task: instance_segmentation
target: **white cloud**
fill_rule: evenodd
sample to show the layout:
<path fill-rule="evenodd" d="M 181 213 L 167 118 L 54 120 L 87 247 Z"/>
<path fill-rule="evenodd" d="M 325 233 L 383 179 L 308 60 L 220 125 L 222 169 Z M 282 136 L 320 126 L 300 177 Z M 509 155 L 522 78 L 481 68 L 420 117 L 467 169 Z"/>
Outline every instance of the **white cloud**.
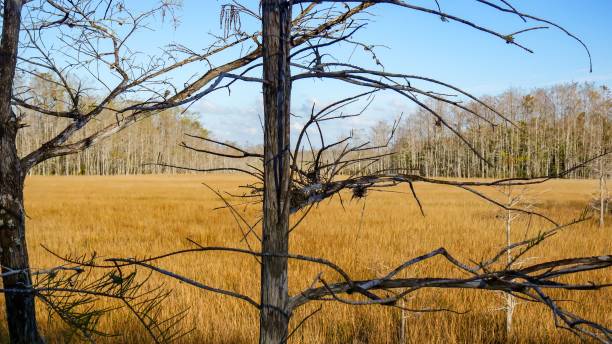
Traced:
<path fill-rule="evenodd" d="M 261 103 L 255 100 L 244 102 L 232 103 L 232 99 L 230 98 L 220 102 L 209 100 L 201 101 L 194 106 L 193 110 L 199 114 L 202 125 L 206 128 L 211 131 L 213 136 L 221 140 L 229 140 L 243 144 L 248 143 L 255 144 L 261 141 L 262 138 L 261 127 L 258 115 L 263 113 Z"/>
<path fill-rule="evenodd" d="M 211 131 L 214 137 L 221 140 L 228 140 L 244 144 L 260 144 L 263 139 L 263 132 L 259 116 L 263 113 L 261 98 L 240 99 L 224 98 L 217 100 L 210 98 L 199 102 L 192 109 L 199 114 L 203 126 Z M 378 96 L 361 116 L 323 122 L 322 127 L 326 140 L 332 140 L 349 135 L 352 130 L 362 133 L 367 133 L 371 127 L 380 121 L 392 122 L 403 112 L 406 117 L 414 107 L 409 101 L 397 96 Z M 294 100 L 292 108 L 291 129 L 292 136 L 294 140 L 305 124 L 314 103 L 318 110 L 338 100 L 331 98 L 327 99 L 312 97 Z M 342 109 L 343 114 L 352 114 L 360 112 L 367 102 L 364 100 Z"/>

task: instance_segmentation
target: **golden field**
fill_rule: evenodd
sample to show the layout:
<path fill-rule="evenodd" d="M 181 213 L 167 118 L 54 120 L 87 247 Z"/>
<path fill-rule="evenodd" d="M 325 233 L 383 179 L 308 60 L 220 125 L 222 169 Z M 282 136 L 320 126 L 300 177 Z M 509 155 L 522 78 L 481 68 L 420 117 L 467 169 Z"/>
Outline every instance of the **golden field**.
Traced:
<path fill-rule="evenodd" d="M 249 181 L 239 176 L 207 175 L 181 176 L 79 177 L 31 177 L 27 179 L 26 202 L 28 217 L 28 241 L 32 266 L 42 268 L 56 265 L 60 262 L 40 247 L 41 243 L 62 255 L 92 253 L 107 257 L 141 257 L 155 255 L 191 246 L 186 237 L 205 245 L 245 247 L 233 218 L 226 209 L 212 210 L 223 203 L 202 182 L 222 191 L 239 192 L 238 186 Z M 406 186 L 392 189 L 403 193 L 371 192 L 365 200 L 351 200 L 347 194 L 343 208 L 337 199 L 322 202 L 292 234 L 290 249 L 294 253 L 323 257 L 335 262 L 360 279 L 379 275 L 413 257 L 443 246 L 463 262 L 478 261 L 487 257 L 504 245 L 504 225 L 499 210 L 465 191 L 448 187 L 415 184 L 427 216 L 422 217 Z M 574 343 L 579 341 L 566 331 L 555 328 L 550 312 L 540 305 L 520 303 L 515 311 L 513 335 L 506 339 L 503 295 L 495 292 L 451 290 L 424 290 L 413 294 L 404 305 L 411 308 L 449 308 L 466 314 L 455 314 L 450 312 L 409 314 L 406 320 L 408 343 Z M 165 312 L 171 313 L 187 307 L 189 311 L 184 326 L 195 330 L 182 340 L 187 343 L 255 343 L 258 331 L 258 315 L 253 307 L 243 302 L 185 285 L 155 274 L 150 281 L 175 290 L 165 305 Z M 328 302 L 308 305 L 294 313 L 292 327 L 321 304 L 323 309 L 304 324 L 291 339 L 291 343 L 397 343 L 401 312 L 395 308 L 368 306 L 355 307 Z M 259 268 L 253 257 L 224 253 L 192 253 L 158 262 L 160 266 L 212 286 L 237 291 L 258 300 Z M 588 220 L 553 237 L 528 254 L 529 263 L 544 259 L 611 254 L 612 219 L 608 218 L 608 226 L 601 231 L 594 220 Z M 530 189 L 531 198 L 538 200 L 538 209 L 557 220 L 568 221 L 579 216 L 596 188 L 596 181 L 553 181 Z M 612 290 L 593 292 L 557 293 L 553 295 L 576 300 L 562 305 L 584 316 L 612 327 Z M 99 340 L 110 343 L 130 343 L 147 342 L 137 321 L 124 312 L 116 312 L 101 321 L 101 329 L 119 335 Z M 310 285 L 320 270 L 328 283 L 339 278 L 333 273 L 313 264 L 290 262 L 290 287 L 293 294 Z M 405 276 L 463 276 L 439 257 L 408 270 Z M 65 342 L 56 322 L 48 322 L 43 308 L 39 305 L 41 327 L 51 342 Z M 514 239 L 518 240 L 550 227 L 540 221 L 533 221 L 527 234 L 527 220 L 514 223 Z M 612 283 L 611 271 L 599 271 L 583 275 L 584 280 Z M 252 221 L 257 217 L 257 207 L 239 208 Z M 500 198 L 501 194 L 491 191 L 491 195 Z"/>

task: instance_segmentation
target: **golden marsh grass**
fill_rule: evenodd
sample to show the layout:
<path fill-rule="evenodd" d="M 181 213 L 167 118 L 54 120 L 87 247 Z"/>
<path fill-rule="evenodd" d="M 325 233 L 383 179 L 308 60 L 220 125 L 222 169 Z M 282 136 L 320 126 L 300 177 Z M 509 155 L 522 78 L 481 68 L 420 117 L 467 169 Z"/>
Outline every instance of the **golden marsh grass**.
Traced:
<path fill-rule="evenodd" d="M 159 254 L 190 246 L 186 237 L 205 245 L 244 247 L 240 242 L 241 235 L 228 210 L 211 210 L 222 205 L 221 201 L 200 183 L 205 182 L 216 189 L 236 192 L 247 180 L 239 176 L 207 175 L 178 176 L 84 177 L 31 177 L 27 179 L 26 194 L 30 256 L 33 267 L 50 267 L 59 262 L 40 247 L 41 243 L 60 254 L 79 254 L 95 252 L 101 256 L 140 257 Z M 495 207 L 464 191 L 447 187 L 417 184 L 416 189 L 425 208 L 426 216 L 422 217 L 413 199 L 406 193 L 371 192 L 367 200 L 349 201 L 350 196 L 344 197 L 344 209 L 338 200 L 325 201 L 292 233 L 291 252 L 327 258 L 337 263 L 358 278 L 370 277 L 382 273 L 410 258 L 443 246 L 463 261 L 483 259 L 504 245 L 503 222 L 495 216 L 500 212 Z M 580 342 L 566 331 L 555 329 L 550 312 L 538 305 L 521 303 L 515 311 L 513 336 L 506 339 L 502 296 L 495 292 L 448 290 L 424 290 L 417 293 L 404 304 L 411 308 L 449 308 L 467 314 L 437 313 L 410 314 L 406 321 L 409 343 L 567 343 Z M 254 308 L 243 302 L 180 284 L 168 278 L 155 275 L 151 281 L 176 290 L 165 306 L 168 313 L 187 307 L 190 311 L 184 325 L 195 330 L 182 340 L 187 343 L 255 343 L 258 330 L 258 315 Z M 329 302 L 290 339 L 294 343 L 398 343 L 400 310 L 392 308 L 368 306 L 354 307 Z M 212 286 L 238 291 L 258 300 L 258 266 L 253 258 L 237 254 L 195 253 L 164 260 L 159 265 Z M 610 254 L 612 226 L 601 230 L 597 228 L 595 220 L 582 223 L 555 236 L 529 254 L 531 260 Z M 539 209 L 556 219 L 568 221 L 579 216 L 596 188 L 596 181 L 554 181 L 534 188 L 529 192 L 540 200 Z M 585 316 L 612 326 L 612 291 L 556 293 L 555 296 L 577 300 L 563 305 Z M 100 340 L 108 343 L 144 342 L 144 333 L 135 320 L 122 311 L 102 319 L 101 328 L 120 336 Z M 322 268 L 311 264 L 290 262 L 290 287 L 293 294 L 307 287 Z M 461 276 L 460 272 L 437 258 L 408 271 L 407 276 Z M 41 326 L 52 342 L 65 342 L 56 324 L 48 323 L 39 304 Z M 293 327 L 320 304 L 311 304 L 297 311 L 292 322 Z M 609 271 L 588 273 L 588 279 L 612 283 Z M 515 240 L 525 237 L 526 225 L 524 221 L 514 224 Z M 539 221 L 533 221 L 530 231 L 531 235 L 549 227 Z M 252 220 L 257 214 L 257 208 L 238 207 Z M 323 270 L 326 280 L 331 281 L 338 278 L 330 271 Z M 402 186 L 393 191 L 407 192 L 407 186 Z"/>

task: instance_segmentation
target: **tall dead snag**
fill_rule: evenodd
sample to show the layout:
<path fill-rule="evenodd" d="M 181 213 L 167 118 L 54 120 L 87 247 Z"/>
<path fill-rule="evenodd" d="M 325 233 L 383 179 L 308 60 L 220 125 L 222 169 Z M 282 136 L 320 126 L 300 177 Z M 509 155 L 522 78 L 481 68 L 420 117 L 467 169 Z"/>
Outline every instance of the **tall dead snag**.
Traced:
<path fill-rule="evenodd" d="M 290 314 L 287 307 L 288 297 L 288 263 L 287 258 L 289 242 L 288 238 L 290 202 L 289 188 L 290 182 L 290 110 L 291 82 L 290 67 L 291 13 L 292 7 L 290 1 L 280 0 L 263 0 L 262 5 L 263 62 L 263 96 L 265 129 L 264 134 L 264 167 L 263 219 L 261 281 L 260 343 L 282 343 L 287 337 Z"/>
<path fill-rule="evenodd" d="M 606 178 L 606 174 L 605 170 L 604 159 L 601 159 L 599 163 L 599 171 L 600 175 L 599 178 L 599 224 L 600 228 L 603 228 L 605 224 L 605 216 L 607 207 L 609 200 L 607 191 Z"/>
<path fill-rule="evenodd" d="M 521 188 L 515 188 L 511 185 L 505 185 L 498 188 L 503 198 L 505 209 L 501 212 L 500 217 L 504 224 L 505 240 L 504 240 L 506 247 L 512 247 L 513 243 L 513 226 L 515 222 L 521 219 L 525 212 L 534 212 L 535 203 L 530 200 L 527 194 L 528 188 L 525 186 Z M 518 300 L 513 294 L 505 293 L 506 303 L 504 308 L 506 313 L 506 337 L 508 341 L 511 340 L 512 332 L 513 316 L 515 309 L 518 304 Z M 515 268 L 521 263 L 514 260 L 513 253 L 511 248 L 506 251 L 506 261 L 505 263 L 508 268 Z M 532 221 L 527 221 L 525 235 L 526 237 Z M 517 208 L 521 209 L 521 211 L 512 210 Z"/>
<path fill-rule="evenodd" d="M 608 211 L 610 200 L 607 184 L 607 180 L 610 174 L 610 166 L 608 157 L 605 156 L 598 160 L 597 164 L 596 171 L 598 175 L 598 189 L 596 195 L 592 198 L 591 206 L 597 214 L 599 227 L 603 229 L 605 225 L 605 218 Z"/>
<path fill-rule="evenodd" d="M 0 242 L 4 267 L 22 273 L 6 275 L 5 284 L 31 289 L 25 235 L 23 193 L 24 178 L 33 167 L 47 160 L 78 153 L 129 127 L 140 120 L 174 107 L 190 104 L 218 90 L 227 89 L 238 80 L 260 81 L 260 79 L 242 76 L 262 64 L 252 64 L 262 58 L 261 32 L 246 33 L 239 30 L 239 23 L 233 19 L 226 22 L 234 28 L 207 47 L 188 48 L 178 43 L 164 47 L 158 56 L 140 53 L 128 47 L 138 31 L 151 29 L 163 17 L 174 12 L 176 1 L 160 0 L 157 6 L 143 9 L 135 2 L 119 2 L 112 0 L 51 0 L 31 1 L 9 0 L 4 2 L 1 72 L 2 84 L 0 126 L 1 154 L 0 158 L 2 210 L 2 228 Z M 292 46 L 302 45 L 356 14 L 362 9 L 340 11 L 322 21 L 319 12 L 311 12 L 314 6 L 307 6 L 289 26 L 299 33 L 292 38 Z M 37 336 L 33 297 L 27 294 L 14 296 L 19 302 L 7 302 L 11 342 L 36 342 Z M 61 124 L 48 140 L 26 152 L 17 152 L 15 142 L 20 129 L 27 126 L 28 114 L 56 119 Z M 283 151 L 273 144 L 276 138 L 271 138 L 270 151 L 271 160 L 270 175 L 287 168 Z M 254 41 L 249 51 L 215 66 L 209 64 L 209 60 Z M 288 103 L 282 106 L 284 100 L 269 103 L 272 123 L 288 113 Z M 175 80 L 176 72 L 188 67 L 196 67 L 198 72 L 187 80 Z M 277 10 L 285 10 L 283 20 L 290 20 L 291 5 L 280 1 L 268 3 Z M 58 90 L 52 100 L 38 87 L 28 86 L 36 83 L 49 85 Z M 286 39 L 270 52 L 270 59 L 280 61 L 275 50 L 287 49 L 289 29 L 285 27 Z M 287 82 L 271 86 L 270 93 L 289 92 Z M 286 207 L 287 200 L 272 198 L 276 191 L 271 191 L 270 198 L 280 211 Z M 284 216 L 270 216 L 271 229 L 282 225 Z M 94 125 L 105 114 L 111 114 L 114 120 L 108 123 Z M 281 25 L 279 13 L 268 17 L 272 24 Z M 19 86 L 13 82 L 15 70 L 24 77 Z M 280 175 L 276 175 L 271 184 L 281 190 Z M 228 14 L 245 13 L 244 8 L 239 6 Z M 270 69 L 271 80 L 277 82 L 278 73 Z M 271 234 L 269 243 L 276 246 L 276 234 Z M 230 73 L 244 67 L 246 71 L 236 74 Z M 271 25 L 269 29 L 274 38 L 273 31 L 278 29 Z M 272 265 L 283 259 L 271 259 Z M 248 14 L 260 19 L 255 11 Z M 289 144 L 284 138 L 280 146 Z M 27 15 L 19 16 L 22 9 Z M 282 126 L 276 133 L 284 132 Z"/>
<path fill-rule="evenodd" d="M 0 51 L 0 261 L 2 265 L 2 272 L 21 271 L 17 274 L 3 275 L 3 288 L 18 289 L 25 289 L 32 285 L 28 262 L 28 256 L 25 232 L 25 214 L 23 198 L 23 190 L 25 174 L 18 155 L 15 140 L 20 123 L 12 108 L 13 83 L 16 67 L 23 1 L 19 0 L 4 0 L 2 36 Z M 5 299 L 8 324 L 8 328 L 14 343 L 42 343 L 36 324 L 36 316 L 34 295 L 27 293 L 5 293 Z"/>
<path fill-rule="evenodd" d="M 607 155 L 598 161 L 597 171 L 599 174 L 599 204 L 594 205 L 599 212 L 599 226 L 603 229 L 605 225 L 605 217 L 607 213 L 611 199 L 608 191 L 607 180 L 610 176 L 612 168 L 611 161 Z M 602 90 L 605 100 L 601 121 L 601 127 L 599 150 L 605 152 L 609 152 L 612 147 L 607 147 L 606 144 L 607 140 L 610 136 L 610 127 L 606 119 L 612 115 L 612 99 L 610 95 L 610 89 L 603 85 Z"/>

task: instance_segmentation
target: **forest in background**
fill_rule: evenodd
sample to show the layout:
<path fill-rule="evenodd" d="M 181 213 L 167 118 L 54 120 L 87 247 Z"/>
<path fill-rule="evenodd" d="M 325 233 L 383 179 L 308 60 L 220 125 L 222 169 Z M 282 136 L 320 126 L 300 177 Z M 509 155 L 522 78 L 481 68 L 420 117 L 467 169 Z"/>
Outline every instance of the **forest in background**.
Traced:
<path fill-rule="evenodd" d="M 588 83 L 573 83 L 541 88 L 529 91 L 509 90 L 497 96 L 483 97 L 485 102 L 508 118 L 508 122 L 500 122 L 492 111 L 475 102 L 464 102 L 462 110 L 441 101 L 431 101 L 428 105 L 440 114 L 461 133 L 478 153 L 493 165 L 488 165 L 454 134 L 440 125 L 426 110 L 420 109 L 405 117 L 396 129 L 388 146 L 366 154 L 393 154 L 369 163 L 364 161 L 354 165 L 351 172 L 397 169 L 427 176 L 478 178 L 532 177 L 559 173 L 612 147 L 612 101 L 609 88 Z M 180 109 L 168 110 L 157 116 L 147 118 L 108 139 L 104 143 L 74 155 L 55 158 L 36 166 L 31 173 L 41 175 L 119 175 L 189 172 L 158 164 L 204 169 L 216 167 L 238 167 L 255 161 L 248 159 L 238 162 L 233 159 L 210 155 L 180 146 L 184 140 L 195 141 L 184 134 L 207 137 L 211 134 L 199 120 L 197 115 Z M 19 132 L 18 149 L 23 153 L 27 153 L 58 133 L 69 119 L 26 112 L 23 120 L 28 126 Z M 385 146 L 394 129 L 389 122 L 378 122 L 365 136 L 353 139 Z M 39 101 L 63 111 L 60 90 L 49 85 L 36 85 L 45 89 Z M 216 143 L 197 140 L 191 147 L 201 150 L 225 148 Z M 102 127 L 116 120 L 115 115 L 108 111 L 98 116 L 96 125 Z M 588 168 L 573 172 L 571 178 L 597 178 L 597 172 Z M 329 154 L 340 154 L 342 146 L 330 150 Z M 475 118 L 469 110 L 480 113 L 483 118 Z M 89 134 L 86 128 L 81 137 Z M 258 147 L 248 147 L 255 152 Z"/>
<path fill-rule="evenodd" d="M 444 116 L 445 120 L 456 127 L 478 153 L 492 165 L 485 163 L 456 135 L 442 127 L 433 116 L 422 109 L 411 115 L 397 130 L 396 138 L 388 151 L 397 153 L 367 168 L 379 170 L 390 168 L 418 171 L 423 175 L 465 178 L 486 178 L 533 177 L 558 174 L 611 148 L 612 139 L 612 101 L 609 88 L 586 83 L 582 84 L 572 83 L 537 89 L 527 92 L 509 90 L 497 96 L 482 99 L 510 120 L 493 126 L 486 122 L 496 117 L 491 111 L 474 102 L 466 103 L 465 107 L 483 115 L 484 119 L 478 119 L 466 111 L 461 111 L 441 102 L 430 103 L 431 107 Z M 388 123 L 380 123 L 372 129 L 371 137 L 378 142 L 383 142 L 392 129 Z M 583 168 L 571 173 L 572 178 L 593 178 L 597 176 L 593 169 Z"/>
<path fill-rule="evenodd" d="M 206 137 L 210 134 L 201 124 L 195 114 L 177 107 L 143 119 L 134 124 L 127 130 L 122 131 L 104 140 L 102 144 L 93 146 L 86 150 L 75 154 L 57 157 L 46 161 L 32 168 L 30 174 L 37 175 L 126 175 L 164 173 L 184 173 L 185 171 L 168 166 L 192 166 L 195 160 L 207 166 L 228 167 L 237 163 L 227 160 L 221 160 L 212 156 L 208 156 L 180 146 L 181 141 L 191 139 L 184 134 Z M 59 134 L 72 119 L 47 115 L 25 109 L 21 118 L 25 126 L 19 133 L 17 139 L 17 149 L 22 154 L 27 154 Z M 33 93 L 37 99 L 30 99 L 32 104 L 53 109 L 58 112 L 67 110 L 67 96 L 59 85 L 49 75 L 48 82 L 37 81 L 29 86 L 38 91 Z M 70 142 L 75 142 L 89 136 L 112 123 L 124 120 L 124 115 L 115 113 L 108 108 L 96 117 L 95 121 L 74 136 Z M 112 103 L 109 108 L 117 105 Z"/>

